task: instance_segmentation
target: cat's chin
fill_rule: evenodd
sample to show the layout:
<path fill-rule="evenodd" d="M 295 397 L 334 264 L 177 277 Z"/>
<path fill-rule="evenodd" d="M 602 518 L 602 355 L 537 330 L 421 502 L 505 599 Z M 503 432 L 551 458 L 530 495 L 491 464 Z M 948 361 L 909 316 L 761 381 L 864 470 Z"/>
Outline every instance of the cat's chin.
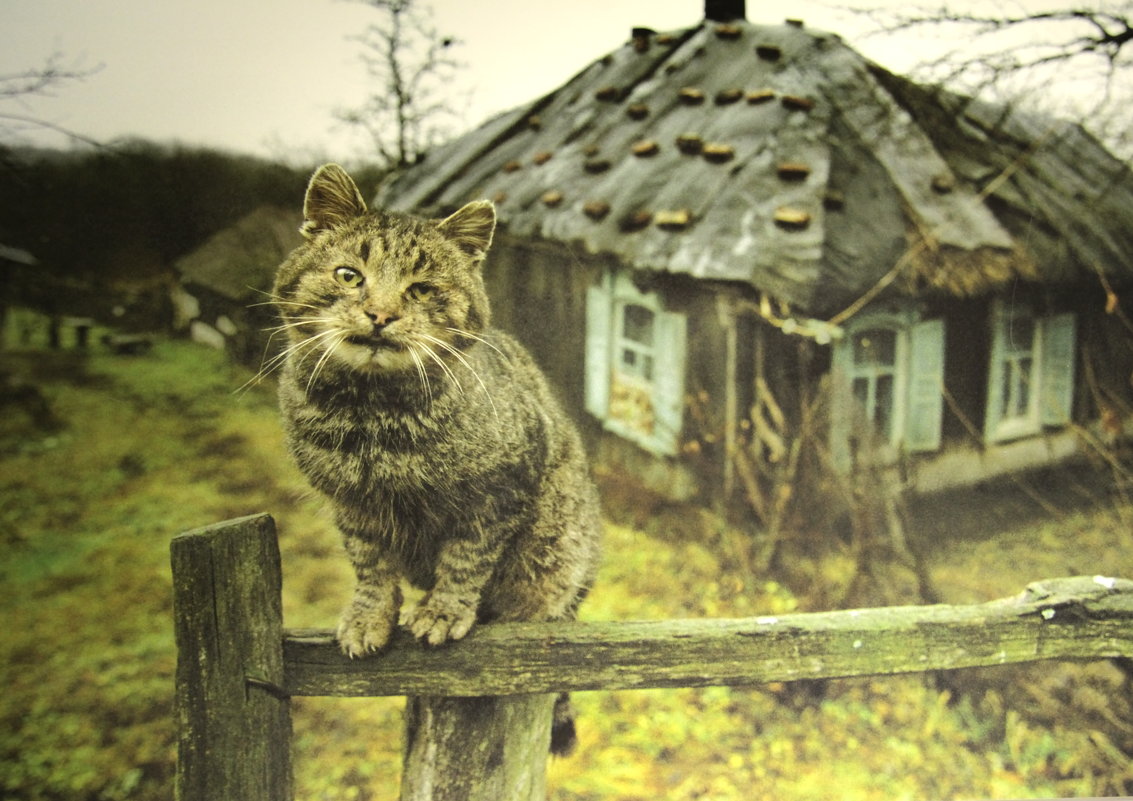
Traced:
<path fill-rule="evenodd" d="M 375 347 L 347 341 L 339 345 L 335 350 L 334 356 L 347 366 L 357 371 L 374 372 L 399 372 L 415 369 L 415 363 L 409 351 L 405 349 L 392 347 Z"/>

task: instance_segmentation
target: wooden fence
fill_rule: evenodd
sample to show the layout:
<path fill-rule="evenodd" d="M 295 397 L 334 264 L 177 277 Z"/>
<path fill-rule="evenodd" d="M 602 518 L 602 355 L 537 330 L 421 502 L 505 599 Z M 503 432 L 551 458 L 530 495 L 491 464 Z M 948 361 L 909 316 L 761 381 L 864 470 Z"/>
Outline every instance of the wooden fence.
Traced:
<path fill-rule="evenodd" d="M 292 797 L 289 698 L 297 696 L 408 696 L 402 801 L 532 801 L 545 798 L 545 770 L 553 694 L 564 691 L 750 685 L 767 682 L 883 675 L 1061 659 L 1133 658 L 1133 581 L 1100 577 L 1063 578 L 1031 583 L 1019 596 L 978 605 L 898 607 L 725 620 L 706 619 L 616 623 L 501 624 L 478 627 L 463 641 L 431 650 L 402 632 L 382 655 L 353 661 L 341 655 L 329 630 L 285 631 L 282 619 L 280 557 L 272 518 L 260 514 L 181 534 L 171 544 L 177 648 L 176 706 L 179 740 L 176 790 L 179 801 L 289 801 Z"/>

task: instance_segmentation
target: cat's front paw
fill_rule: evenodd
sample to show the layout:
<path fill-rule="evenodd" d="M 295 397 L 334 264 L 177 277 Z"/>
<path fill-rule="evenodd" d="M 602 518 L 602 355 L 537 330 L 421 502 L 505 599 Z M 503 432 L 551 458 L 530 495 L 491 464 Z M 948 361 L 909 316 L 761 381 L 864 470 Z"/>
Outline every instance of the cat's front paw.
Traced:
<path fill-rule="evenodd" d="M 353 659 L 381 650 L 389 642 L 397 621 L 397 610 L 386 605 L 376 606 L 360 604 L 356 599 L 342 614 L 336 633 L 336 638 L 343 653 Z"/>
<path fill-rule="evenodd" d="M 414 636 L 434 646 L 439 645 L 449 640 L 459 640 L 467 634 L 476 620 L 476 611 L 475 604 L 456 596 L 435 592 L 429 594 L 418 606 L 407 614 L 405 622 Z"/>

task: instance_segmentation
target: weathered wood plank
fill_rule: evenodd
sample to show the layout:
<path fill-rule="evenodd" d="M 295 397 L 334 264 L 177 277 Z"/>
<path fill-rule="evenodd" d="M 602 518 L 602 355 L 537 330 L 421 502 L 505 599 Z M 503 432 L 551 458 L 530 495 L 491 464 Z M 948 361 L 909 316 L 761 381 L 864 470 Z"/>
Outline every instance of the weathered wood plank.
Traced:
<path fill-rule="evenodd" d="M 284 685 L 288 694 L 354 696 L 401 695 L 477 696 L 586 690 L 757 684 L 766 682 L 892 674 L 1061 659 L 1133 658 L 1133 580 L 1080 577 L 1035 582 L 1017 597 L 976 605 L 899 607 L 741 619 L 606 623 L 508 624 L 480 626 L 462 641 L 436 649 L 424 648 L 402 631 L 386 653 L 353 662 L 340 654 L 329 631 L 289 631 L 284 638 Z"/>
<path fill-rule="evenodd" d="M 544 801 L 546 797 L 546 766 L 550 741 L 553 695 L 514 695 L 510 696 L 459 698 L 430 696 L 409 698 L 407 702 L 405 755 L 400 800 L 405 801 Z"/>
<path fill-rule="evenodd" d="M 178 654 L 175 699 L 179 733 L 176 797 L 185 801 L 289 801 L 292 797 L 289 702 L 283 691 L 281 584 L 280 559 L 273 520 L 267 514 L 234 520 L 179 535 L 171 543 L 175 632 Z"/>

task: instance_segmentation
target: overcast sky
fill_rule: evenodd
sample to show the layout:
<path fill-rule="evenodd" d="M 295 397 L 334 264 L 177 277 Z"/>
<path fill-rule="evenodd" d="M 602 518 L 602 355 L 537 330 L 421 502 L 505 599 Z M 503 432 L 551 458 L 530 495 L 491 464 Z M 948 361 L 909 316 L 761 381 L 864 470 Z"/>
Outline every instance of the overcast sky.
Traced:
<path fill-rule="evenodd" d="M 348 38 L 377 18 L 374 10 L 350 0 L 0 0 L 0 74 L 7 75 L 41 65 L 51 53 L 63 53 L 66 64 L 97 71 L 85 80 L 23 104 L 3 103 L 0 110 L 37 116 L 104 142 L 125 136 L 208 145 L 263 155 L 325 156 L 346 161 L 359 154 L 360 140 L 334 121 L 333 109 L 360 103 L 370 87 L 358 57 L 359 45 Z M 551 90 L 597 58 L 624 43 L 634 25 L 666 30 L 695 25 L 703 16 L 702 0 L 431 0 L 439 28 L 465 42 L 456 55 L 468 65 L 461 94 L 466 127 Z M 909 63 L 917 45 L 856 41 L 863 22 L 812 0 L 748 0 L 747 16 L 752 22 L 781 23 L 784 17 L 803 18 L 809 26 L 838 32 L 890 67 L 901 69 Z M 40 135 L 36 143 L 65 146 L 67 141 Z"/>

